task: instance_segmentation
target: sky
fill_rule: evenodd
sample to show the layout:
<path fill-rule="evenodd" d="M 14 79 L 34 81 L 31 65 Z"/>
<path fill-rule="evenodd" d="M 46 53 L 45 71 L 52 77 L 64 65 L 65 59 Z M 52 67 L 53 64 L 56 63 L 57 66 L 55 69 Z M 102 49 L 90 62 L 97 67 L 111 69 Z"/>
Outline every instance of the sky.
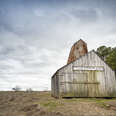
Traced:
<path fill-rule="evenodd" d="M 90 51 L 97 48 L 102 45 L 116 47 L 116 0 L 0 0 L 0 90 L 6 91 L 8 90 L 12 90 L 15 86 L 19 86 L 23 90 L 27 90 L 25 89 L 31 88 L 36 91 L 51 90 L 51 78 L 55 71 L 67 63 L 68 56 L 72 45 L 81 38 L 87 43 L 88 49 Z"/>

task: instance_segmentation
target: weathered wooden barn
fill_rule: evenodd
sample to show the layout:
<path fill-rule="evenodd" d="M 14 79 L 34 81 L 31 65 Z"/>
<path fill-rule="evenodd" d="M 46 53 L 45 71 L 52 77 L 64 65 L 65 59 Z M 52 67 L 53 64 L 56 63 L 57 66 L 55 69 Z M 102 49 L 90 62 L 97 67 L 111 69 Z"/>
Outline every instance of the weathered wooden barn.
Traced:
<path fill-rule="evenodd" d="M 58 97 L 56 98 L 65 97 L 116 97 L 116 83 L 115 72 L 99 57 L 93 49 L 92 51 L 91 51 L 80 57 L 56 71 L 56 73 L 52 76 L 51 81 L 51 93 L 53 97 Z"/>

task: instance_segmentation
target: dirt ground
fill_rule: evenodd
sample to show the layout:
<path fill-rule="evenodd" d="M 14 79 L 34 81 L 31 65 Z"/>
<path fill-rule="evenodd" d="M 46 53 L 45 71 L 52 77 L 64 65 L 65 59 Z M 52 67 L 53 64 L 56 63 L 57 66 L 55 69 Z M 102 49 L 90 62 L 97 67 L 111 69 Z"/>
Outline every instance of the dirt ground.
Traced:
<path fill-rule="evenodd" d="M 116 98 L 109 99 L 101 98 L 70 98 L 56 99 L 52 97 L 51 98 L 50 92 L 0 92 L 0 116 L 116 116 Z"/>

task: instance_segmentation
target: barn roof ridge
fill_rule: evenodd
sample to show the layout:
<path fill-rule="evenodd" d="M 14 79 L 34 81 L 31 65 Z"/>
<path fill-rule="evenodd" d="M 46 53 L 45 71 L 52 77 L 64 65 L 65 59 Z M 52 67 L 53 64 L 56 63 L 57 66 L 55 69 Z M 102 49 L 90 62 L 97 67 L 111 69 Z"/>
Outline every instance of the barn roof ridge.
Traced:
<path fill-rule="evenodd" d="M 98 55 L 94 49 L 90 51 L 84 55 L 76 59 L 70 63 L 65 65 L 57 70 L 53 75 L 52 77 L 59 71 L 65 67 L 69 65 L 79 59 L 92 52 L 94 52 L 106 65 L 113 71 L 114 71 L 102 58 Z"/>

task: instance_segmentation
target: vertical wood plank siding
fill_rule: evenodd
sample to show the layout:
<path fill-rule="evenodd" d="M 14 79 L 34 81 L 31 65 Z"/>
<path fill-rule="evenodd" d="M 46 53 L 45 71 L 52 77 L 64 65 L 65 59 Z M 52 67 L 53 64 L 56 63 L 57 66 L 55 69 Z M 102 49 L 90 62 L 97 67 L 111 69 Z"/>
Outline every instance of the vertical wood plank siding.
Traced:
<path fill-rule="evenodd" d="M 52 92 L 52 96 L 57 97 L 61 96 L 62 97 L 68 97 L 66 96 L 73 97 L 116 97 L 116 83 L 115 72 L 102 60 L 101 59 L 94 51 L 92 51 L 87 54 L 79 58 L 73 62 L 65 66 L 57 71 L 52 78 L 51 85 Z M 96 71 L 82 70 L 73 70 L 73 67 L 78 67 L 76 66 L 85 67 L 103 67 L 104 70 L 102 71 L 94 70 Z M 85 76 L 86 74 L 87 76 L 87 77 Z"/>

